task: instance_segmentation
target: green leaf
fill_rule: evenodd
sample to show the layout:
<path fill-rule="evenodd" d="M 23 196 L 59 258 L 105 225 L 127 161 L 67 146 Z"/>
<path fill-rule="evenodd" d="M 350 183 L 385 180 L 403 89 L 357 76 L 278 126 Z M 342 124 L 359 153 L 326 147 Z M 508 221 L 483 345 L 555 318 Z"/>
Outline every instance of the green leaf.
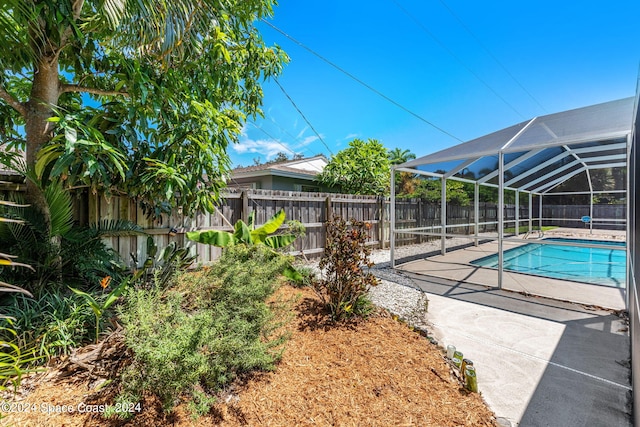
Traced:
<path fill-rule="evenodd" d="M 38 152 L 38 157 L 35 166 L 35 171 L 38 178 L 42 179 L 45 170 L 49 165 L 51 163 L 58 159 L 62 153 L 60 144 L 54 144 L 43 148 Z"/>
<path fill-rule="evenodd" d="M 105 310 L 109 308 L 119 297 L 125 289 L 129 282 L 130 281 L 126 280 L 119 285 L 110 292 L 105 301 L 102 305 L 102 309 Z"/>
<path fill-rule="evenodd" d="M 198 243 L 207 244 L 219 247 L 225 247 L 233 245 L 234 243 L 233 235 L 229 232 L 217 230 L 208 230 L 206 231 L 201 231 L 187 232 L 186 235 L 188 239 L 194 241 Z"/>
<path fill-rule="evenodd" d="M 103 311 L 101 305 L 97 303 L 97 302 L 93 297 L 93 296 L 87 293 L 71 287 L 69 287 L 69 289 L 78 295 L 83 297 L 87 303 L 91 308 L 96 316 L 100 317 L 101 316 Z"/>
<path fill-rule="evenodd" d="M 235 223 L 233 236 L 236 242 L 237 243 L 241 243 L 252 244 L 253 242 L 250 229 L 244 221 L 240 220 Z"/>
<path fill-rule="evenodd" d="M 283 270 L 283 275 L 289 279 L 297 283 L 299 283 L 303 282 L 304 278 L 301 273 L 296 270 L 293 266 L 288 266 Z"/>
<path fill-rule="evenodd" d="M 286 215 L 283 209 L 281 209 L 273 216 L 263 225 L 256 230 L 256 231 L 260 230 L 265 232 L 267 235 L 276 232 L 280 227 L 284 223 Z"/>
<path fill-rule="evenodd" d="M 67 127 L 66 129 L 65 127 L 65 138 L 67 142 L 66 147 L 72 151 L 73 151 L 73 146 L 76 144 L 77 140 L 77 133 L 76 129 Z"/>
<path fill-rule="evenodd" d="M 255 210 L 252 210 L 249 216 L 248 221 L 248 226 L 251 231 L 255 230 Z"/>
<path fill-rule="evenodd" d="M 259 229 L 251 231 L 251 236 L 254 243 L 255 244 L 259 244 L 264 243 L 265 239 L 267 238 L 267 234 L 265 230 L 261 229 Z"/>
<path fill-rule="evenodd" d="M 146 246 L 147 252 L 147 256 L 152 258 L 156 256 L 158 248 L 154 241 L 153 237 L 149 236 L 147 238 Z"/>
<path fill-rule="evenodd" d="M 287 234 L 283 235 L 279 235 L 267 237 L 264 241 L 264 244 L 274 249 L 277 249 L 285 247 L 290 244 L 296 240 L 297 236 L 292 234 Z"/>
<path fill-rule="evenodd" d="M 71 195 L 67 190 L 65 190 L 59 182 L 52 182 L 44 191 L 46 200 L 48 204 L 50 213 L 50 230 L 51 236 L 62 236 L 69 232 L 73 226 L 73 207 Z"/>

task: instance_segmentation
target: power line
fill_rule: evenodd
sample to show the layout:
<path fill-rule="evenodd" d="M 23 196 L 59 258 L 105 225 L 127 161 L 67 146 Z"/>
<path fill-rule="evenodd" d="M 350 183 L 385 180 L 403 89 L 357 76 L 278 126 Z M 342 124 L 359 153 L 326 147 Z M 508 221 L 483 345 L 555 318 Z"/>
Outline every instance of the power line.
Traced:
<path fill-rule="evenodd" d="M 440 2 L 448 11 L 459 23 L 475 40 L 482 49 L 501 67 L 506 74 L 510 76 L 513 81 L 545 112 L 548 112 L 543 105 L 535 98 L 505 66 L 498 59 L 480 40 L 471 30 L 454 12 L 445 2 L 444 0 L 439 0 Z"/>
<path fill-rule="evenodd" d="M 286 150 L 295 155 L 298 154 L 294 150 L 289 147 L 285 145 L 270 134 L 262 128 L 252 121 L 249 121 L 254 127 L 264 133 L 271 140 L 277 144 L 281 146 Z M 313 167 L 319 171 L 317 172 L 322 172 L 322 170 L 317 167 Z M 306 150 L 311 153 L 311 151 L 306 147 L 302 147 Z"/>
<path fill-rule="evenodd" d="M 281 146 L 286 150 L 290 152 L 295 155 L 296 154 L 297 154 L 294 150 L 289 147 L 285 145 L 270 134 L 262 128 L 252 121 L 247 121 L 250 123 L 257 129 L 264 133 L 267 137 L 277 144 Z"/>
<path fill-rule="evenodd" d="M 325 142 L 310 122 L 298 107 L 291 97 L 289 95 L 282 86 L 277 79 L 274 78 L 275 83 L 277 84 L 280 89 L 288 99 L 304 120 L 311 129 L 316 135 L 322 143 L 332 155 L 334 154 L 330 148 Z"/>
<path fill-rule="evenodd" d="M 360 84 L 397 107 L 408 113 L 444 134 L 460 142 L 464 142 L 463 140 L 450 133 L 405 107 L 396 101 L 382 93 L 368 84 L 353 75 L 321 55 L 281 30 L 263 18 L 262 21 L 263 22 L 281 34 L 296 44 L 314 55 L 323 61 L 349 77 Z"/>
<path fill-rule="evenodd" d="M 521 113 L 495 90 L 466 64 L 451 50 L 430 31 L 423 24 L 401 5 L 395 0 L 391 0 L 396 6 L 412 20 L 428 35 L 437 43 L 469 72 L 506 105 L 522 118 L 527 118 Z"/>
<path fill-rule="evenodd" d="M 284 133 L 289 136 L 292 140 L 298 140 L 300 143 L 300 137 L 294 135 L 276 121 L 272 116 L 268 116 L 268 118 L 272 124 L 273 124 L 277 127 Z M 311 153 L 311 151 L 303 145 L 301 146 L 306 150 Z"/>

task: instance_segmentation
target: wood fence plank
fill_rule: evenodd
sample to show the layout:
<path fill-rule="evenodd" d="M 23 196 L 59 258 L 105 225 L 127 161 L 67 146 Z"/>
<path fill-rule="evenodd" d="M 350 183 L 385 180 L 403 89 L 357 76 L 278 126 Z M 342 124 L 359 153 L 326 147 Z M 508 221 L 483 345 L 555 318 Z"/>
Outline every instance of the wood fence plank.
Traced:
<path fill-rule="evenodd" d="M 371 223 L 367 245 L 388 245 L 390 233 L 390 199 L 371 196 L 345 195 L 330 193 L 306 193 L 286 191 L 256 190 L 232 191 L 224 194 L 216 212 L 212 214 L 199 212 L 191 218 L 174 213 L 163 216 L 161 223 L 151 221 L 133 200 L 126 197 L 108 199 L 88 193 L 82 197 L 74 198 L 74 203 L 83 201 L 84 206 L 74 206 L 74 215 L 77 220 L 83 215 L 89 224 L 101 219 L 129 219 L 144 228 L 153 238 L 160 250 L 171 241 L 189 247 L 198 254 L 198 262 L 206 263 L 216 259 L 220 254 L 220 249 L 187 241 L 184 235 L 186 231 L 198 229 L 232 230 L 229 224 L 235 224 L 239 219 L 247 217 L 253 209 L 256 213 L 256 224 L 262 224 L 282 208 L 286 211 L 287 219 L 294 219 L 303 223 L 307 230 L 306 237 L 295 243 L 295 252 L 303 251 L 310 256 L 321 256 L 326 238 L 325 222 L 333 213 L 348 219 L 353 218 Z M 440 224 L 440 205 L 420 199 L 397 199 L 395 216 L 397 228 L 436 227 Z M 564 226 L 583 226 L 580 220 L 581 216 L 589 214 L 589 205 L 543 205 L 543 223 Z M 473 206 L 461 206 L 449 205 L 447 211 L 447 233 L 473 234 L 473 228 L 468 225 L 474 221 Z M 111 238 L 108 243 L 114 247 L 126 262 L 130 260 L 129 253 L 134 252 L 140 264 L 146 259 L 146 236 L 134 237 Z M 497 210 L 495 205 L 482 202 L 479 207 L 480 232 L 497 232 Z M 594 205 L 593 219 L 622 220 L 626 218 L 626 205 Z M 398 232 L 396 245 L 410 244 L 439 238 Z M 515 206 L 507 205 L 504 210 L 508 228 L 514 227 Z M 528 218 L 528 201 L 521 200 L 519 216 L 522 225 Z M 172 226 L 179 230 L 175 236 L 169 236 L 169 230 Z M 538 203 L 532 209 L 534 217 L 538 217 Z"/>

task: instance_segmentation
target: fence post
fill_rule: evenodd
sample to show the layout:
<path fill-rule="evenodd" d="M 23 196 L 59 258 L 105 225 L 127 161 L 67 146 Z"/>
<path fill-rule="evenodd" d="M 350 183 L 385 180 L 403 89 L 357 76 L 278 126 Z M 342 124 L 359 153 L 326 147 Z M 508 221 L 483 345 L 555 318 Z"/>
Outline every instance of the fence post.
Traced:
<path fill-rule="evenodd" d="M 384 249 L 384 238 L 385 208 L 385 198 L 386 197 L 382 196 L 379 199 L 379 207 L 380 211 L 379 220 L 379 245 L 380 249 Z"/>
<path fill-rule="evenodd" d="M 420 228 L 424 226 L 423 219 L 424 216 L 423 211 L 423 200 L 421 196 L 418 200 L 418 206 L 416 226 Z M 422 234 L 418 234 L 418 243 L 422 243 L 423 242 L 423 238 Z"/>
<path fill-rule="evenodd" d="M 332 215 L 332 209 L 331 196 L 327 196 L 325 200 L 325 211 L 326 209 L 325 215 L 326 221 L 329 221 L 331 219 Z"/>
<path fill-rule="evenodd" d="M 240 216 L 242 220 L 246 223 L 248 222 L 249 214 L 248 192 L 246 190 L 241 193 L 242 204 Z"/>

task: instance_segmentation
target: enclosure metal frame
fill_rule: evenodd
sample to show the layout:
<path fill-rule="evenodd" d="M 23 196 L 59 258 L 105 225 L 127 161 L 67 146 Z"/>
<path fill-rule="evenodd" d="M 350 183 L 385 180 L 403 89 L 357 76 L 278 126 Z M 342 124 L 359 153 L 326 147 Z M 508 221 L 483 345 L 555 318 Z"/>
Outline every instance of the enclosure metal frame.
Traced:
<path fill-rule="evenodd" d="M 533 219 L 531 214 L 533 196 L 539 196 L 539 225 L 542 230 L 543 200 L 545 196 L 568 194 L 588 194 L 590 198 L 590 216 L 593 220 L 593 195 L 600 193 L 626 193 L 629 187 L 627 178 L 627 188 L 623 190 L 609 191 L 599 191 L 594 189 L 590 170 L 627 167 L 632 139 L 631 132 L 633 111 L 629 111 L 629 125 L 618 125 L 609 131 L 600 132 L 590 138 L 583 135 L 565 135 L 537 145 L 518 147 L 513 145 L 518 139 L 540 119 L 536 117 L 523 124 L 520 130 L 496 150 L 481 152 L 468 156 L 457 154 L 447 157 L 446 150 L 426 156 L 392 167 L 391 177 L 390 230 L 390 248 L 391 266 L 395 269 L 395 241 L 397 233 L 437 236 L 441 239 L 441 255 L 446 254 L 446 237 L 460 237 L 470 239 L 477 245 L 479 240 L 498 240 L 498 289 L 503 288 L 504 241 L 523 241 L 519 236 L 519 216 L 515 220 L 516 237 L 504 237 L 504 190 L 510 190 L 516 192 L 516 204 L 518 204 L 520 192 L 529 196 L 529 207 L 528 232 L 532 231 Z M 441 179 L 441 217 L 439 226 L 396 229 L 396 221 L 395 172 L 405 172 Z M 474 227 L 474 235 L 447 233 L 447 218 L 446 185 L 447 179 L 474 184 L 474 223 L 469 225 Z M 479 236 L 479 189 L 480 185 L 498 188 L 498 237 Z M 498 169 L 477 180 L 463 178 L 456 175 L 484 156 L 498 156 Z M 525 172 L 505 181 L 505 172 L 520 163 L 531 158 L 547 148 L 563 147 L 563 152 L 538 164 Z M 574 176 L 582 172 L 586 172 L 588 188 L 583 191 L 559 193 L 551 193 L 554 189 Z M 569 156 L 575 159 L 557 169 L 548 172 L 524 184 L 518 184 L 523 179 Z M 444 173 L 428 172 L 416 168 L 423 165 L 440 164 L 453 161 L 463 161 Z M 602 106 L 617 103 L 626 105 L 634 102 L 633 97 L 598 105 Z M 601 248 L 606 246 L 587 243 L 572 243 L 566 245 L 594 248 Z M 505 155 L 511 153 L 525 153 L 510 162 L 505 165 Z M 603 143 L 601 146 L 573 148 L 573 146 L 591 142 Z M 626 281 L 626 296 L 628 307 L 629 281 L 627 276 Z M 597 154 L 608 151 L 619 151 L 619 154 Z M 498 185 L 488 181 L 498 177 Z M 562 113 L 541 118 L 551 119 Z M 628 214 L 624 225 L 628 231 Z M 593 231 L 593 221 L 589 221 L 591 232 Z M 541 244 L 550 244 L 542 240 L 536 240 Z M 585 152 L 589 157 L 581 157 Z M 565 172 L 579 166 L 569 173 Z M 576 114 L 584 110 L 578 109 Z"/>

